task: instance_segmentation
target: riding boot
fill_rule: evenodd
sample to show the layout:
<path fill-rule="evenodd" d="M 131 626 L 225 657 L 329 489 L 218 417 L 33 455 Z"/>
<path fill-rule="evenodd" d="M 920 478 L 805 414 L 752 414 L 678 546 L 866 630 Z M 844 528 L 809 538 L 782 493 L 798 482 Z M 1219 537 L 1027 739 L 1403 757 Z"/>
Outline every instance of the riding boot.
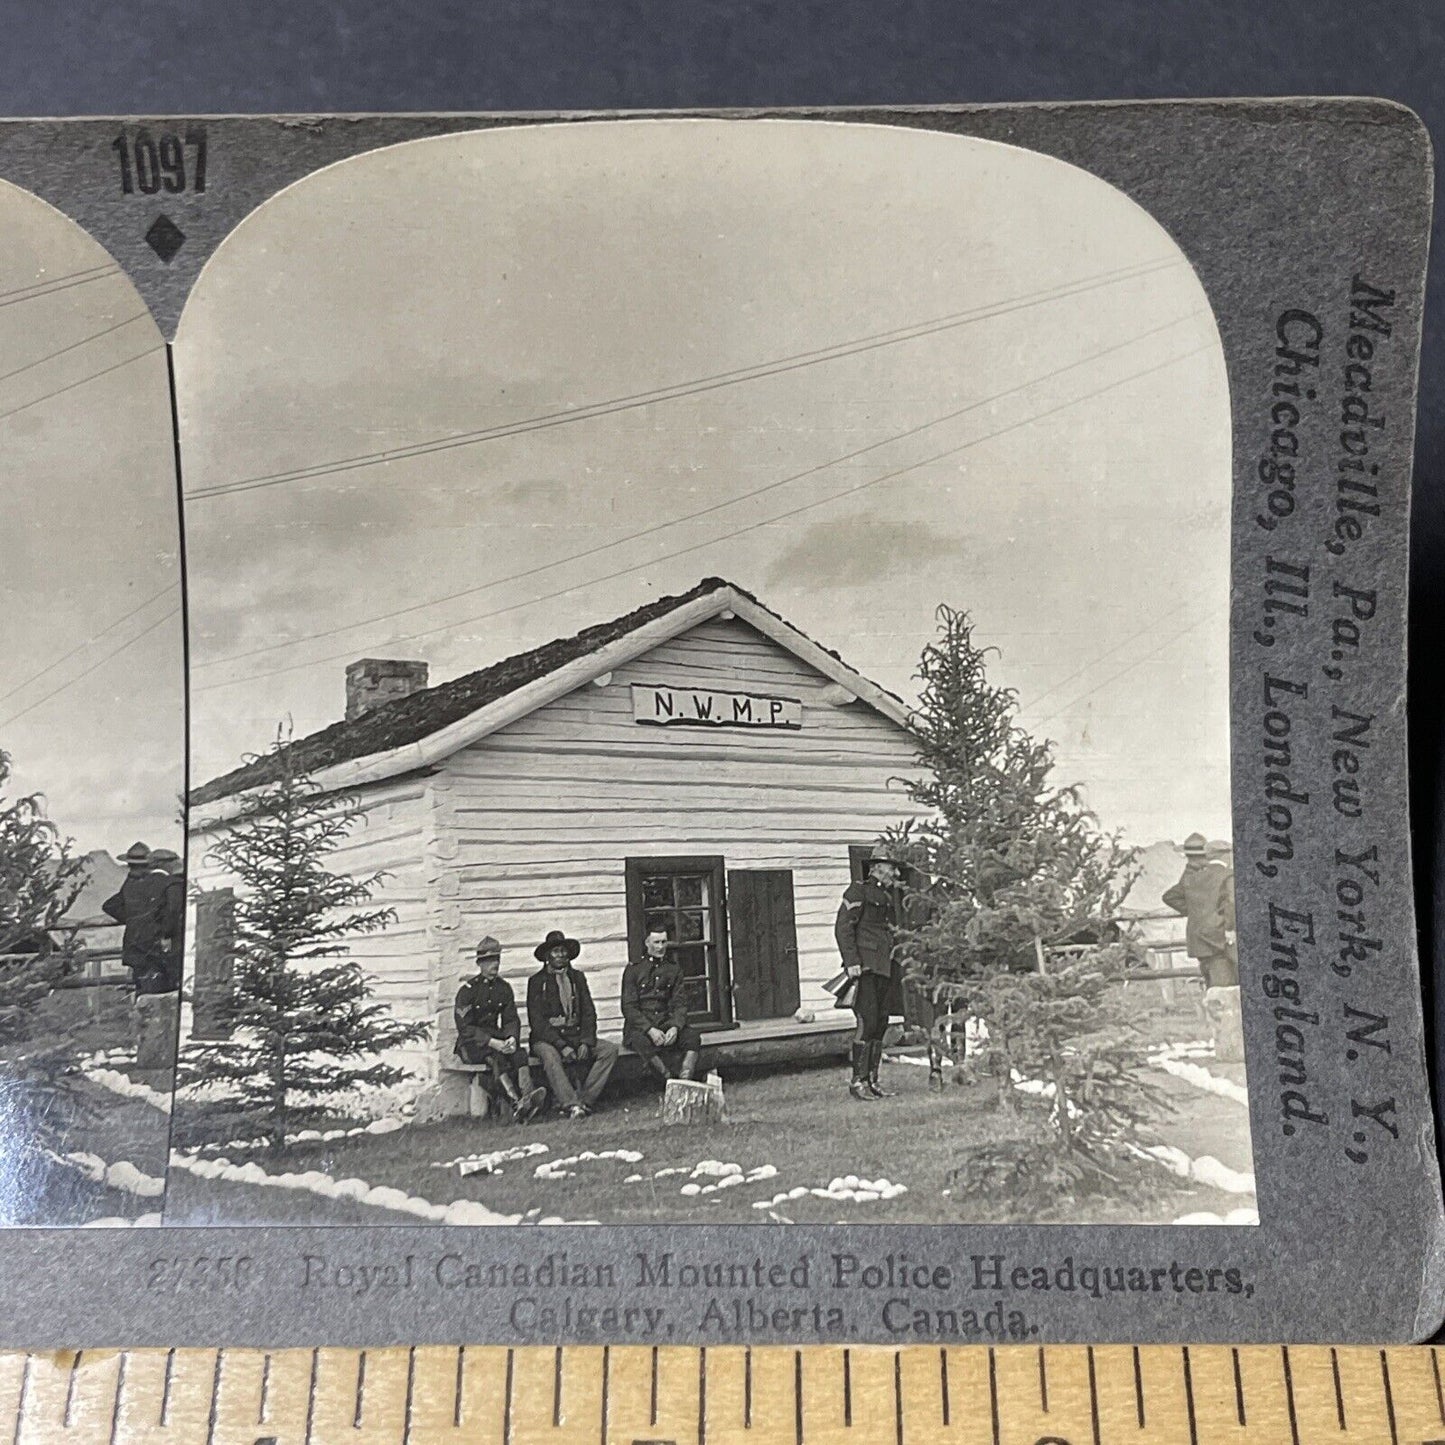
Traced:
<path fill-rule="evenodd" d="M 851 1047 L 852 1078 L 848 1088 L 849 1095 L 857 1100 L 871 1101 L 873 1097 L 867 1086 L 867 1068 L 869 1053 L 868 1043 L 854 1042 Z"/>
<path fill-rule="evenodd" d="M 684 1054 L 679 1071 L 679 1077 L 684 1080 L 694 1080 L 699 1060 L 699 1053 L 695 1050 L 690 1050 Z"/>
<path fill-rule="evenodd" d="M 515 1122 L 522 1103 L 517 1087 L 509 1075 L 499 1071 L 495 1075 L 496 1081 L 502 1092 L 512 1106 L 512 1117 Z"/>
<path fill-rule="evenodd" d="M 942 1066 L 942 1057 L 937 1049 L 930 1047 L 928 1057 L 929 1066 L 928 1089 L 932 1092 L 941 1092 L 944 1084 Z"/>
<path fill-rule="evenodd" d="M 649 1066 L 659 1077 L 665 1087 L 668 1080 L 672 1077 L 665 1061 L 658 1055 L 654 1055 L 649 1061 Z"/>
<path fill-rule="evenodd" d="M 891 1091 L 886 1091 L 881 1088 L 879 1080 L 883 1044 L 881 1040 L 872 1040 L 868 1046 L 867 1089 L 871 1097 L 877 1099 L 891 1096 Z"/>

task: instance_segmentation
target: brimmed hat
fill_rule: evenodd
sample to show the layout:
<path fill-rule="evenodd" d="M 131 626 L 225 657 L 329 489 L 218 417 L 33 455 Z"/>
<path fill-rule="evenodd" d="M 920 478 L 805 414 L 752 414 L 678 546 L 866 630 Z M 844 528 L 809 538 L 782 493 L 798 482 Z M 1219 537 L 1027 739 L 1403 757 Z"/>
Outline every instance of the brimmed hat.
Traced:
<path fill-rule="evenodd" d="M 534 957 L 541 962 L 546 962 L 551 949 L 558 945 L 566 946 L 569 960 L 575 960 L 581 952 L 581 943 L 568 937 L 560 930 L 552 930 L 547 935 L 543 942 L 534 949 Z"/>
<path fill-rule="evenodd" d="M 502 946 L 499 940 L 488 934 L 480 940 L 476 947 L 475 955 L 477 959 L 489 957 L 500 957 L 502 952 Z"/>
<path fill-rule="evenodd" d="M 149 860 L 153 863 L 162 864 L 167 866 L 180 863 L 182 858 L 176 851 L 166 848 L 159 848 L 151 852 Z"/>
<path fill-rule="evenodd" d="M 127 851 L 119 856 L 118 861 L 134 866 L 150 862 L 153 856 L 150 849 L 143 841 L 137 841 L 131 845 Z"/>
<path fill-rule="evenodd" d="M 1196 832 L 1189 835 L 1184 841 L 1182 847 L 1185 854 L 1191 856 L 1203 856 L 1207 851 L 1207 841 L 1202 834 Z"/>

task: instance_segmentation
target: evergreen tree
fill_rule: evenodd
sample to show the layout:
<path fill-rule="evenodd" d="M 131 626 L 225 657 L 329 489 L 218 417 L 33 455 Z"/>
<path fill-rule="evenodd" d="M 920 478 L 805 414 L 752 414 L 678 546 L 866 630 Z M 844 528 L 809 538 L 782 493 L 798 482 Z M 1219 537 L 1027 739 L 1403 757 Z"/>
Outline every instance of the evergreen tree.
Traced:
<path fill-rule="evenodd" d="M 1140 1174 L 1134 1139 L 1162 1097 L 1143 1075 L 1144 1048 L 1136 1028 L 1137 996 L 1124 1003 L 1120 988 L 1125 970 L 1142 962 L 1142 949 L 1119 929 L 1115 917 L 1137 873 L 1134 852 L 1101 828 L 1075 787 L 1054 785 L 1052 745 L 1029 735 L 1017 720 L 1017 695 L 987 679 L 988 650 L 975 644 L 968 614 L 940 607 L 938 637 L 925 648 L 919 664 L 920 705 L 913 722 L 923 775 L 906 781 L 910 797 L 928 811 L 889 839 L 915 868 L 902 942 L 906 973 L 938 1006 L 982 1018 L 989 1034 L 988 1055 L 1004 1106 L 1035 1110 L 1047 1124 L 1036 1145 L 982 1148 L 960 1163 L 961 1188 L 994 1192 L 1029 1217 L 1083 1189 L 1109 1189 Z"/>
<path fill-rule="evenodd" d="M 48 818 L 39 794 L 6 799 L 2 791 L 12 775 L 11 755 L 0 749 L 0 1094 L 4 1094 L 2 1130 L 12 1147 L 29 1152 L 55 1146 L 87 1110 L 82 1096 L 70 1086 L 75 1053 L 63 1013 L 45 1006 L 55 986 L 74 966 L 74 942 L 56 947 L 49 931 L 58 925 L 79 894 L 87 873 L 85 860 L 74 855 L 72 844 Z"/>
<path fill-rule="evenodd" d="M 385 873 L 356 877 L 331 871 L 324 865 L 364 816 L 354 797 L 327 793 L 295 766 L 284 729 L 272 749 L 274 779 L 241 797 L 239 814 L 212 844 L 207 854 L 237 881 L 237 893 L 228 943 L 233 957 L 233 991 L 218 1011 L 233 1032 L 229 1041 L 190 1045 L 185 1058 L 185 1080 L 204 1084 L 192 1124 L 221 1117 L 265 1135 L 273 1153 L 283 1151 L 288 1133 L 346 1112 L 346 1095 L 359 1088 L 392 1086 L 407 1077 L 404 1070 L 377 1057 L 389 1049 L 427 1037 L 429 1025 L 399 1021 L 373 999 L 372 982 L 348 952 L 349 940 L 381 931 L 396 920 L 390 908 L 366 908 Z"/>

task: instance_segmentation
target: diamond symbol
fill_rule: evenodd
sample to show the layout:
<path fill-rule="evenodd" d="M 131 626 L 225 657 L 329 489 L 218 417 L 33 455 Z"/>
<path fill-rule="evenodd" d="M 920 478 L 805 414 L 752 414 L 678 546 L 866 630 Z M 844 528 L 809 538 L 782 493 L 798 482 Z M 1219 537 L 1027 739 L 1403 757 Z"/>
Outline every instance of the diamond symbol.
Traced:
<path fill-rule="evenodd" d="M 185 242 L 186 236 L 175 223 L 163 214 L 156 218 L 146 233 L 144 238 L 163 263 L 169 263 Z"/>

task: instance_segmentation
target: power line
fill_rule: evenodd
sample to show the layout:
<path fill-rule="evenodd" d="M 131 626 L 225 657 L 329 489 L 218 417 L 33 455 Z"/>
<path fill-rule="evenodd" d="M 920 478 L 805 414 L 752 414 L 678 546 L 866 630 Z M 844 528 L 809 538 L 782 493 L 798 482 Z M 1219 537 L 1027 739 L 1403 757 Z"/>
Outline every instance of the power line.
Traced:
<path fill-rule="evenodd" d="M 554 596 L 563 596 L 656 566 L 663 562 L 731 540 L 904 475 L 1020 429 L 1133 381 L 1186 360 L 1208 348 L 1206 342 L 1188 351 L 1125 376 L 1018 421 L 885 474 L 757 522 L 567 588 Z M 395 638 L 389 642 L 411 641 L 421 637 L 486 620 L 535 604 L 540 598 L 534 597 L 496 609 Z M 206 685 L 194 691 L 208 691 L 315 666 L 351 655 L 349 651 Z M 1035 385 L 1058 373 L 1052 373 L 1025 385 Z"/>
<path fill-rule="evenodd" d="M 65 291 L 113 275 L 120 274 L 119 269 L 112 262 L 80 272 L 0 293 L 0 307 L 5 307 Z"/>
<path fill-rule="evenodd" d="M 100 378 L 108 374 L 165 349 L 163 342 L 142 352 L 94 372 L 31 400 L 4 411 L 0 411 L 0 420 L 3 420 Z"/>
<path fill-rule="evenodd" d="M 1061 708 L 1035 723 L 1033 727 L 1040 727 L 1060 717 L 1063 713 L 1071 710 L 1087 699 L 1167 649 L 1184 636 L 1202 626 L 1207 619 L 1200 617 L 1173 633 L 1153 649 L 1067 703 Z"/>
<path fill-rule="evenodd" d="M 114 651 L 101 658 L 82 671 L 19 711 L 0 722 L 0 728 L 8 727 L 60 693 L 65 691 L 132 646 L 165 622 L 179 615 L 181 609 L 177 606 L 149 624 Z"/>
<path fill-rule="evenodd" d="M 9 372 L 0 374 L 0 382 L 4 382 L 79 348 L 88 345 L 137 321 L 150 318 L 150 312 L 141 312 L 102 330 L 88 335 L 57 350 L 28 362 Z"/>
<path fill-rule="evenodd" d="M 493 579 L 485 583 L 329 629 L 196 664 L 198 668 L 215 667 L 390 620 L 458 600 L 585 559 L 697 519 L 795 483 L 820 472 L 851 461 L 886 446 L 893 445 L 1035 385 L 1129 347 L 1197 316 L 1197 312 L 1173 319 L 1049 373 L 968 404 L 956 410 L 762 486 L 572 554 Z"/>
<path fill-rule="evenodd" d="M 893 345 L 1140 277 L 1180 264 L 1177 257 L 1102 273 L 1096 277 L 925 322 L 658 389 L 545 414 L 476 431 L 338 460 L 196 489 L 188 494 L 188 500 L 200 500 L 315 478 L 464 447 L 627 411 L 680 397 L 696 395 Z"/>
<path fill-rule="evenodd" d="M 24 690 L 80 652 L 102 639 L 177 587 L 179 583 L 170 583 L 98 632 L 85 639 L 70 650 L 0 696 L 0 703 L 7 701 L 16 694 Z"/>

